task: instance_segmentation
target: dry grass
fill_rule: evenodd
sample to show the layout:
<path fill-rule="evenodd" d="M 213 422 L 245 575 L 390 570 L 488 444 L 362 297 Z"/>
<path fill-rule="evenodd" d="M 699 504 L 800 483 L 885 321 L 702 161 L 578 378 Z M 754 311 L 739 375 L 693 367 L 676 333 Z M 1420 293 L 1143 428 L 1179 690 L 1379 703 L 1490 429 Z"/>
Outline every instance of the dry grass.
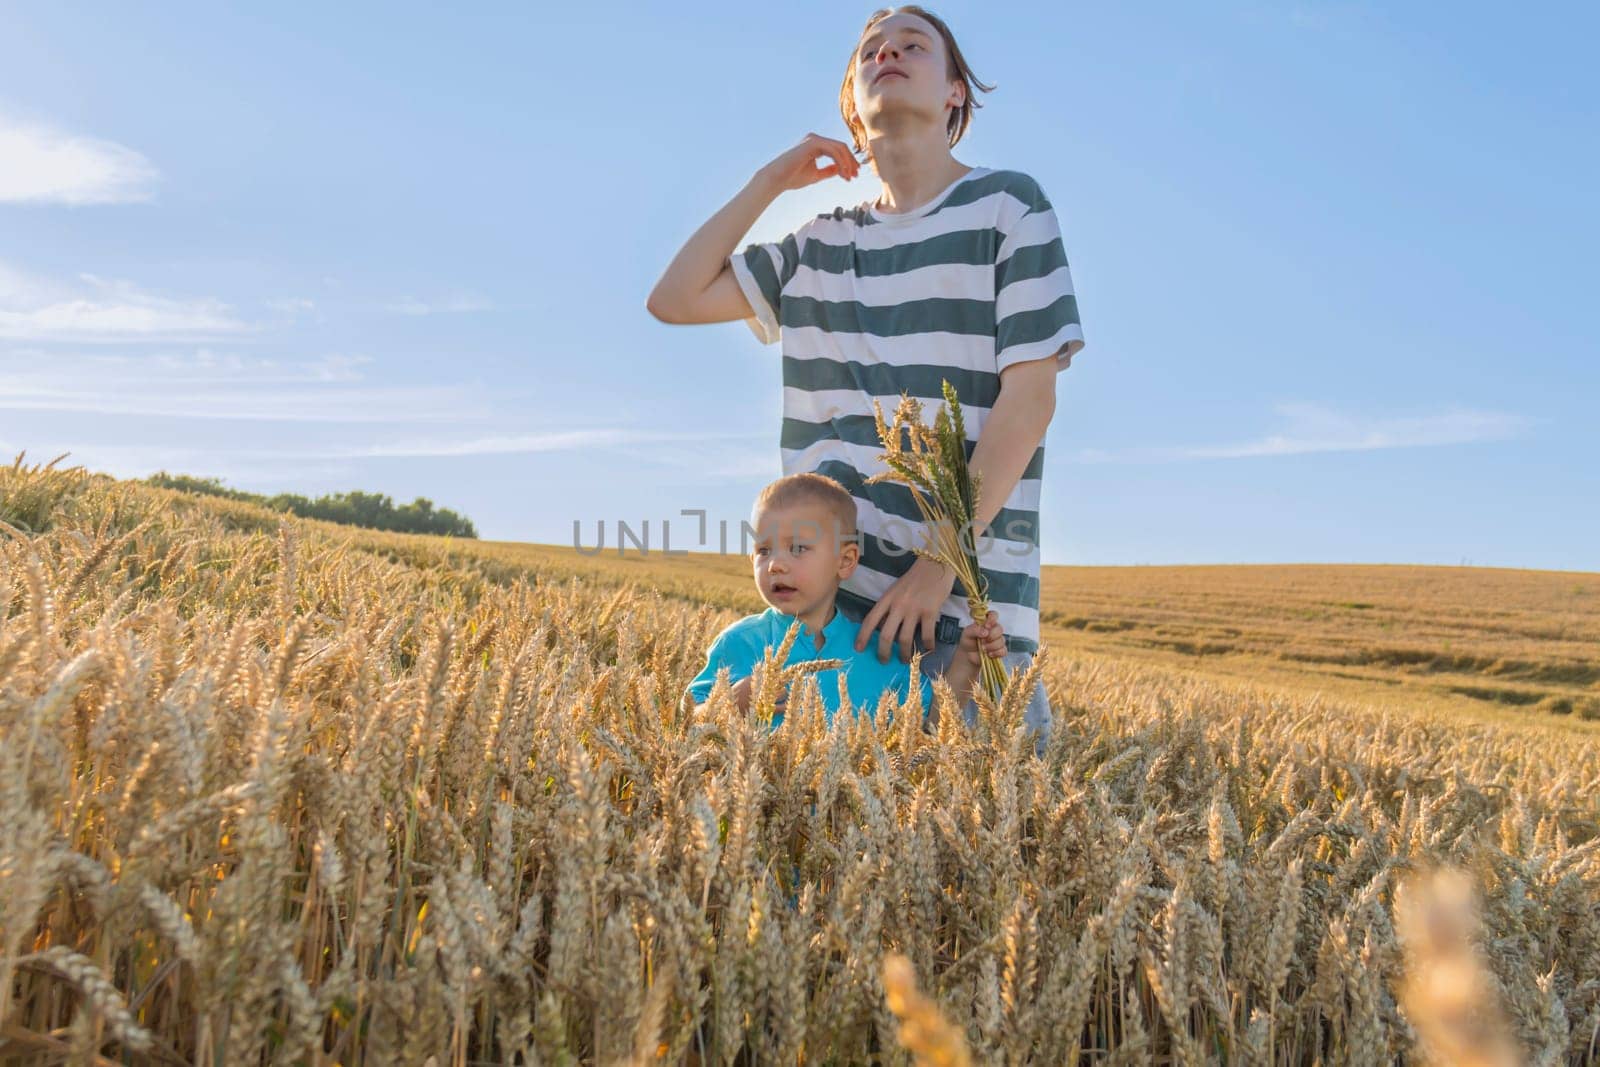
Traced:
<path fill-rule="evenodd" d="M 1469 872 L 1481 900 L 1481 961 L 1511 1038 L 1532 1063 L 1592 1060 L 1600 1011 L 1600 740 L 1515 722 L 1486 726 L 1243 691 L 1130 663 L 1055 654 L 1041 659 L 1060 718 L 1042 758 L 1023 742 L 1018 707 L 973 732 L 946 714 L 937 735 L 840 715 L 828 731 L 814 689 L 773 733 L 717 690 L 698 717 L 676 702 L 711 638 L 739 609 L 591 581 L 456 544 L 354 531 L 94 476 L 20 466 L 1 470 L 0 655 L 0 978 L 0 1061 L 43 1062 L 96 1054 L 160 1063 L 911 1063 L 900 1027 L 915 1017 L 935 1039 L 919 1056 L 954 1055 L 937 1024 L 953 1025 L 977 1063 L 1375 1063 L 1416 1049 L 1393 891 L 1410 870 L 1445 862 Z"/>

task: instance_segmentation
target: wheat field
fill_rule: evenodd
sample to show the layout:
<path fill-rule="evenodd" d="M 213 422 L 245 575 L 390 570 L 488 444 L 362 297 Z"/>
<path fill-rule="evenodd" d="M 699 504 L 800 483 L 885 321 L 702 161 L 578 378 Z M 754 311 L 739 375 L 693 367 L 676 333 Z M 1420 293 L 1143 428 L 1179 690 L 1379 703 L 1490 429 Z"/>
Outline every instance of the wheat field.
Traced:
<path fill-rule="evenodd" d="M 20 459 L 0 471 L 0 1037 L 1 1062 L 323 1064 L 1384 1063 L 1446 1056 L 1438 1013 L 1414 989 L 1443 959 L 1402 905 L 1434 866 L 1462 873 L 1475 894 L 1464 957 L 1481 971 L 1477 1017 L 1502 1019 L 1504 1047 L 1529 1064 L 1594 1062 L 1600 1020 L 1600 735 L 1572 715 L 1468 716 L 1228 683 L 1223 677 L 1051 642 L 1038 660 L 1058 721 L 1042 757 L 1022 740 L 1018 701 L 1003 702 L 970 731 L 951 713 L 929 734 L 909 714 L 824 720 L 815 690 L 792 702 L 780 731 L 736 711 L 723 687 L 697 716 L 677 703 L 714 633 L 744 611 L 740 589 L 674 560 L 675 574 L 648 584 L 571 557 L 339 527 Z"/>

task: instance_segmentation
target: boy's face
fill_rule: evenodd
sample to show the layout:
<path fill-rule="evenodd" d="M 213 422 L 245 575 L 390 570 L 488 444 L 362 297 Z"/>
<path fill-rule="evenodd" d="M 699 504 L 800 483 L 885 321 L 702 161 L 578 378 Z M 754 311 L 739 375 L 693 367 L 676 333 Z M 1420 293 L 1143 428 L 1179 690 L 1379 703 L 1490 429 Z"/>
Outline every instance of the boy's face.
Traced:
<path fill-rule="evenodd" d="M 854 101 L 857 114 L 869 132 L 879 131 L 902 115 L 916 115 L 944 130 L 950 108 L 961 105 L 965 89 L 959 81 L 947 79 L 948 62 L 942 39 L 934 27 L 918 15 L 904 11 L 888 17 L 873 25 L 858 42 L 855 59 Z"/>
<path fill-rule="evenodd" d="M 840 582 L 852 573 L 859 559 L 859 545 L 847 539 L 850 531 L 840 530 L 831 510 L 818 502 L 802 501 L 791 505 L 771 507 L 753 516 L 757 537 L 752 556 L 754 577 L 765 601 L 783 613 L 795 616 L 810 614 L 834 596 Z"/>

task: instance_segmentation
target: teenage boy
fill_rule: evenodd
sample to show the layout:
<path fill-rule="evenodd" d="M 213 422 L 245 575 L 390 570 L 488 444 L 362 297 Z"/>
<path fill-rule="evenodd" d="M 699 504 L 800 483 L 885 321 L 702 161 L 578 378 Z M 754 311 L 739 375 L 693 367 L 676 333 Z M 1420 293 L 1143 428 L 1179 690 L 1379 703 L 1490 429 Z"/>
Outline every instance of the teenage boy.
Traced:
<path fill-rule="evenodd" d="M 1054 413 L 1056 376 L 1084 345 L 1077 304 L 1056 212 L 1039 184 L 1023 172 L 966 166 L 950 154 L 971 120 L 974 77 L 946 23 L 922 7 L 907 5 L 874 13 L 852 51 L 839 102 L 854 145 L 813 133 L 766 165 L 685 243 L 650 294 L 646 307 L 662 322 L 709 323 L 743 319 L 762 343 L 783 342 L 783 473 L 818 472 L 835 478 L 857 499 L 862 559 L 837 594 L 841 609 L 860 618 L 858 648 L 877 634 L 876 653 L 886 663 L 895 650 L 904 661 L 919 638 L 935 670 L 950 661 L 969 616 L 965 591 L 949 568 L 912 553 L 928 536 L 908 488 L 895 482 L 864 482 L 882 468 L 871 401 L 891 410 L 903 391 L 939 406 L 942 378 L 954 384 L 966 415 L 970 466 L 983 474 L 977 513 L 980 567 L 1007 643 L 1006 668 L 1026 667 L 1039 645 L 1039 529 L 1045 432 Z M 836 175 L 849 182 L 861 173 L 851 147 L 874 169 L 882 187 L 878 198 L 818 215 L 778 242 L 737 246 L 759 215 L 780 194 Z M 1024 715 L 1042 747 L 1053 719 L 1042 681 Z"/>

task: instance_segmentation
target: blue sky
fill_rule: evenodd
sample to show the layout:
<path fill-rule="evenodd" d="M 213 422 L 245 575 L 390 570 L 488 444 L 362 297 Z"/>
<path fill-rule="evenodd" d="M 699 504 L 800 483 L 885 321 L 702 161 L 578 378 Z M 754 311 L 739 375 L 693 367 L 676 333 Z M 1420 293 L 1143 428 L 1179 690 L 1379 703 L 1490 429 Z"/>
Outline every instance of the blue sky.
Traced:
<path fill-rule="evenodd" d="M 551 15 L 520 6 L 324 5 L 8 5 L 0 45 L 0 450 L 134 477 L 167 468 L 265 492 L 375 490 L 462 511 L 487 538 L 571 544 L 573 522 L 660 526 L 674 517 L 673 547 L 690 547 L 688 508 L 737 528 L 759 486 L 779 474 L 779 346 L 760 346 L 743 324 L 664 326 L 644 311 L 646 294 L 683 241 L 759 167 L 809 131 L 844 137 L 836 96 L 849 50 L 873 4 L 806 5 L 701 4 L 688 24 L 674 5 L 609 3 Z M 939 3 L 980 78 L 994 84 L 955 158 L 1033 174 L 1060 213 L 1088 345 L 1058 378 L 1058 410 L 1048 436 L 1041 539 L 1046 564 L 1389 562 L 1600 570 L 1600 370 L 1595 313 L 1597 79 L 1589 52 L 1600 18 L 1580 4 L 1507 9 L 1486 4 L 1009 4 Z M 785 195 L 748 237 L 773 239 L 817 211 L 877 195 L 871 175 Z"/>

